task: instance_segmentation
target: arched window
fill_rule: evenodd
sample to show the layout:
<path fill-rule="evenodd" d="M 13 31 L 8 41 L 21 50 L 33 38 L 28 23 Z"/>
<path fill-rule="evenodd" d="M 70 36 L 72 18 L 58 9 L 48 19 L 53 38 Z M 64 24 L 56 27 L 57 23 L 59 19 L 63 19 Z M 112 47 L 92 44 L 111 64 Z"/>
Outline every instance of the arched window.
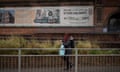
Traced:
<path fill-rule="evenodd" d="M 111 32 L 120 32 L 120 12 L 118 13 L 116 13 L 112 15 L 109 19 L 108 26 L 108 31 Z"/>

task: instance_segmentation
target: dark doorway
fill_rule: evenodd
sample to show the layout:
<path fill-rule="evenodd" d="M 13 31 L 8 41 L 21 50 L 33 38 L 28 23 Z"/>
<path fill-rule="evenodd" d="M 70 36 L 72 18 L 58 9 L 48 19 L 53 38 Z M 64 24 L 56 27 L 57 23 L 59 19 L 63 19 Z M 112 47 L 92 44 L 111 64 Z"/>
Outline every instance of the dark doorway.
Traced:
<path fill-rule="evenodd" d="M 120 32 L 120 12 L 114 14 L 109 18 L 108 25 L 108 31 L 111 32 Z"/>

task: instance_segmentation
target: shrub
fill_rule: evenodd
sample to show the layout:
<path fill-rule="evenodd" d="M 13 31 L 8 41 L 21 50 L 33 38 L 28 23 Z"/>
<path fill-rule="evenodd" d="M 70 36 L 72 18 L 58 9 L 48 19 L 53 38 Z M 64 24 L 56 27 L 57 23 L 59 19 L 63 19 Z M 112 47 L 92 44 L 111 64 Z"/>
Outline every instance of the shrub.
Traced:
<path fill-rule="evenodd" d="M 92 46 L 90 41 L 78 41 L 76 45 L 76 48 L 91 48 Z"/>
<path fill-rule="evenodd" d="M 76 45 L 76 48 L 99 48 L 99 45 L 97 43 L 86 40 L 87 41 L 78 41 Z"/>
<path fill-rule="evenodd" d="M 99 48 L 99 45 L 97 43 L 86 40 L 87 41 L 78 41 L 76 44 L 76 48 Z M 79 54 L 83 54 L 96 53 L 95 51 L 91 51 L 91 52 L 88 50 L 79 50 L 78 52 Z"/>
<path fill-rule="evenodd" d="M 61 42 L 62 41 L 56 40 L 55 39 L 53 46 L 53 48 L 60 48 Z"/>
<path fill-rule="evenodd" d="M 53 41 L 49 40 L 41 41 L 41 42 L 37 40 L 31 39 L 32 40 L 27 40 L 22 37 L 14 36 L 9 37 L 7 40 L 0 40 L 0 48 L 60 48 L 60 44 L 62 43 L 58 40 Z M 98 46 L 97 44 L 87 40 L 85 41 L 79 41 L 75 43 L 75 47 L 78 48 L 99 48 L 99 44 Z M 28 50 L 22 51 L 22 54 L 54 54 L 58 53 L 58 49 L 54 50 Z M 93 51 L 94 52 L 85 51 L 87 50 L 81 51 L 79 49 L 79 53 L 85 54 L 90 53 L 96 53 Z M 7 53 L 16 53 L 16 50 L 15 52 L 13 51 L 9 52 L 8 50 Z M 0 52 L 1 53 L 2 53 L 4 52 Z"/>
<path fill-rule="evenodd" d="M 89 54 L 103 54 L 103 51 L 99 50 L 92 50 L 87 53 Z"/>

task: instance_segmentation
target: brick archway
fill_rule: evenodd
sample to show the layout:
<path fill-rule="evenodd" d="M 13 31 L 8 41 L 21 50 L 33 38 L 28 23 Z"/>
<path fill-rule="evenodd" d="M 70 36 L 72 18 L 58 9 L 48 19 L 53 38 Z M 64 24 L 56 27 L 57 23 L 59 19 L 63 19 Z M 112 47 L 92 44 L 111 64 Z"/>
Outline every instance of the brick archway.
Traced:
<path fill-rule="evenodd" d="M 111 32 L 120 32 L 120 12 L 117 12 L 113 14 L 109 17 L 108 24 L 108 31 Z"/>

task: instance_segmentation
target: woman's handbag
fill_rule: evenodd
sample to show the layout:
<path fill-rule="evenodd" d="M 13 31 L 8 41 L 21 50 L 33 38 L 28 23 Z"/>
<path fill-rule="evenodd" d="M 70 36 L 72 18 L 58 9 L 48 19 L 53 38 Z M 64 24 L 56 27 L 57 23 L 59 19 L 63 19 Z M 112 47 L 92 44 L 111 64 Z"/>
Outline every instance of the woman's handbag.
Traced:
<path fill-rule="evenodd" d="M 64 54 L 65 56 L 65 49 L 63 43 L 60 47 L 59 51 L 59 55 L 63 56 Z"/>

